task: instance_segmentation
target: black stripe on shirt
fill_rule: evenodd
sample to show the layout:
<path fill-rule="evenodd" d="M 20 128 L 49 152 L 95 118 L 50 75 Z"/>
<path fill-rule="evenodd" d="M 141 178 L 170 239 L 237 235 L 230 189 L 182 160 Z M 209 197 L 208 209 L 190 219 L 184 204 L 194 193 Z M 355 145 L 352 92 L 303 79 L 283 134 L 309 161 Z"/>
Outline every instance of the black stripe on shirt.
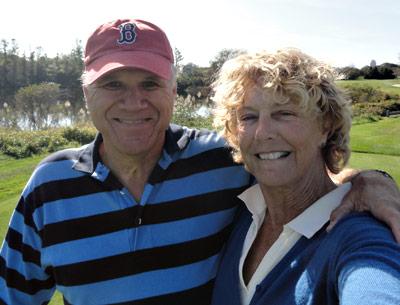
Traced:
<path fill-rule="evenodd" d="M 178 160 L 174 162 L 165 170 L 158 166 L 153 171 L 149 179 L 149 183 L 156 184 L 171 179 L 177 179 L 208 171 L 233 166 L 241 166 L 238 164 L 233 162 L 229 149 L 222 147 L 200 153 L 188 158 Z"/>
<path fill-rule="evenodd" d="M 9 228 L 6 236 L 6 240 L 9 248 L 20 252 L 22 254 L 24 262 L 29 262 L 37 265 L 40 266 L 40 252 L 36 250 L 29 245 L 23 243 L 23 239 L 21 234 L 11 228 Z"/>
<path fill-rule="evenodd" d="M 206 305 L 211 304 L 212 289 L 214 285 L 214 279 L 202 285 L 186 290 L 177 292 L 144 299 L 126 302 L 120 303 L 114 303 L 111 305 L 164 305 L 168 304 L 185 305 Z"/>
<path fill-rule="evenodd" d="M 56 244 L 95 236 L 115 232 L 120 230 L 133 228 L 139 225 L 138 218 L 141 218 L 141 225 L 145 225 L 169 222 L 192 217 L 204 215 L 232 208 L 239 205 L 240 201 L 236 196 L 245 188 L 238 188 L 234 189 L 226 190 L 191 197 L 187 197 L 179 200 L 158 204 L 132 207 L 121 210 L 85 217 L 63 221 L 46 225 L 43 228 L 39 233 L 42 239 L 42 246 L 47 247 Z"/>
<path fill-rule="evenodd" d="M 154 270 L 170 268 L 187 265 L 204 260 L 211 257 L 219 252 L 224 244 L 231 230 L 231 224 L 216 234 L 207 237 L 178 244 L 171 245 L 136 251 L 94 260 L 54 267 L 53 271 L 57 284 L 64 286 L 72 286 L 88 284 L 101 281 L 105 281 L 146 272 Z"/>
<path fill-rule="evenodd" d="M 111 191 L 116 188 L 110 187 L 110 184 L 102 184 L 101 182 L 94 179 L 89 176 L 84 176 L 76 178 L 54 181 L 42 184 L 35 188 L 25 199 L 21 197 L 17 205 L 16 210 L 24 216 L 25 224 L 31 227 L 37 232 L 37 229 L 33 220 L 33 212 L 45 203 L 61 199 L 73 198 L 106 191 L 107 192 Z"/>
<path fill-rule="evenodd" d="M 33 295 L 42 290 L 49 289 L 55 286 L 54 280 L 50 277 L 46 280 L 40 280 L 34 279 L 26 280 L 24 276 L 17 271 L 11 268 L 7 268 L 5 260 L 0 256 L 0 275 L 6 282 L 8 287 L 18 289 L 18 290 L 28 294 Z"/>
<path fill-rule="evenodd" d="M 122 188 L 122 186 L 111 173 L 104 183 L 92 178 L 89 174 L 80 177 L 53 181 L 41 184 L 26 196 L 25 200 L 21 197 L 16 209 L 20 213 L 25 216 L 25 223 L 31 227 L 36 231 L 36 227 L 32 218 L 33 211 L 48 202 L 63 199 L 73 198 L 101 192 L 107 192 Z M 176 179 L 191 175 L 191 174 L 205 172 L 209 170 L 232 166 L 236 166 L 229 157 L 228 151 L 225 147 L 208 151 L 194 156 L 190 158 L 179 160 L 173 163 L 165 170 L 157 165 L 154 169 L 148 182 L 154 184 L 171 179 Z"/>

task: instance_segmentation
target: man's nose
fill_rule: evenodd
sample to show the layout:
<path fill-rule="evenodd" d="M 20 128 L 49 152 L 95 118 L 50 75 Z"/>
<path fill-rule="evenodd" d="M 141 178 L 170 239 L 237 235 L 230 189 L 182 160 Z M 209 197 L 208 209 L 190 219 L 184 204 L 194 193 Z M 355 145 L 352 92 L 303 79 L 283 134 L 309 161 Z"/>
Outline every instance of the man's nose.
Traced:
<path fill-rule="evenodd" d="M 142 93 L 140 89 L 135 87 L 129 87 L 131 88 L 127 88 L 126 92 L 125 92 L 123 100 L 123 104 L 126 108 L 133 109 L 138 109 L 145 108 L 147 105 L 147 101 L 146 96 Z"/>

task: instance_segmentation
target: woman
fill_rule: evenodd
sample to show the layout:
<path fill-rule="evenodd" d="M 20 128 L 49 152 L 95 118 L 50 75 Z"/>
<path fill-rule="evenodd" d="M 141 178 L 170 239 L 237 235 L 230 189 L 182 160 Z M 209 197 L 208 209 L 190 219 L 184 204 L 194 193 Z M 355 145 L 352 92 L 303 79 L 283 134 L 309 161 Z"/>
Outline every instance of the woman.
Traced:
<path fill-rule="evenodd" d="M 339 203 L 350 187 L 348 183 L 337 187 L 330 177 L 330 173 L 339 174 L 349 159 L 349 131 L 351 124 L 350 105 L 334 82 L 333 70 L 298 50 L 288 49 L 273 54 L 263 53 L 242 55 L 226 63 L 223 67 L 215 84 L 216 125 L 223 127 L 223 134 L 234 149 L 234 159 L 238 162 L 243 162 L 248 171 L 256 177 L 258 183 L 239 196 L 245 202 L 247 209 L 242 211 L 239 222 L 233 232 L 225 253 L 216 281 L 213 299 L 213 305 L 283 304 L 400 304 L 400 250 L 387 227 L 365 214 L 353 214 L 346 217 L 328 234 L 325 229 L 331 212 Z"/>

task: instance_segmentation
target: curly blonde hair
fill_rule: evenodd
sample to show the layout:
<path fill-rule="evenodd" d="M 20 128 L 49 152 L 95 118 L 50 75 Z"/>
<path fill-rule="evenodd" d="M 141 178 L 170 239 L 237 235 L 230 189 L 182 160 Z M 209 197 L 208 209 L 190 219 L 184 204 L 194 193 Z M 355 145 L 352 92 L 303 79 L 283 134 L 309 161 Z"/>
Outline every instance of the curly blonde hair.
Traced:
<path fill-rule="evenodd" d="M 351 114 L 350 103 L 343 92 L 335 85 L 335 75 L 332 68 L 324 64 L 296 49 L 284 49 L 273 53 L 262 52 L 253 54 L 243 54 L 226 62 L 221 69 L 213 86 L 214 93 L 213 100 L 216 105 L 214 123 L 215 127 L 222 128 L 221 132 L 233 149 L 233 157 L 236 162 L 243 162 L 239 147 L 237 135 L 238 120 L 237 115 L 238 108 L 243 104 L 246 92 L 257 86 L 278 96 L 281 103 L 296 102 L 306 111 L 310 111 L 321 122 L 322 128 L 329 133 L 326 144 L 322 149 L 322 154 L 328 169 L 333 173 L 339 173 L 346 164 L 350 156 L 349 141 L 349 132 L 351 125 Z"/>

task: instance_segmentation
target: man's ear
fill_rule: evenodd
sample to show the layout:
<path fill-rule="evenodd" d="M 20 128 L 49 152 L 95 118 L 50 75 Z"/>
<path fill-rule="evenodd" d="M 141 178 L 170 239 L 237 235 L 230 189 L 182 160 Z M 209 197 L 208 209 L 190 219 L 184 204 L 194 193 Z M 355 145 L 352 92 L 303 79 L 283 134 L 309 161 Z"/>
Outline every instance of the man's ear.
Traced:
<path fill-rule="evenodd" d="M 173 87 L 173 93 L 175 97 L 177 94 L 177 84 L 176 81 Z"/>
<path fill-rule="evenodd" d="M 87 97 L 88 91 L 87 86 L 83 85 L 82 84 L 82 89 L 85 101 L 87 101 Z"/>

